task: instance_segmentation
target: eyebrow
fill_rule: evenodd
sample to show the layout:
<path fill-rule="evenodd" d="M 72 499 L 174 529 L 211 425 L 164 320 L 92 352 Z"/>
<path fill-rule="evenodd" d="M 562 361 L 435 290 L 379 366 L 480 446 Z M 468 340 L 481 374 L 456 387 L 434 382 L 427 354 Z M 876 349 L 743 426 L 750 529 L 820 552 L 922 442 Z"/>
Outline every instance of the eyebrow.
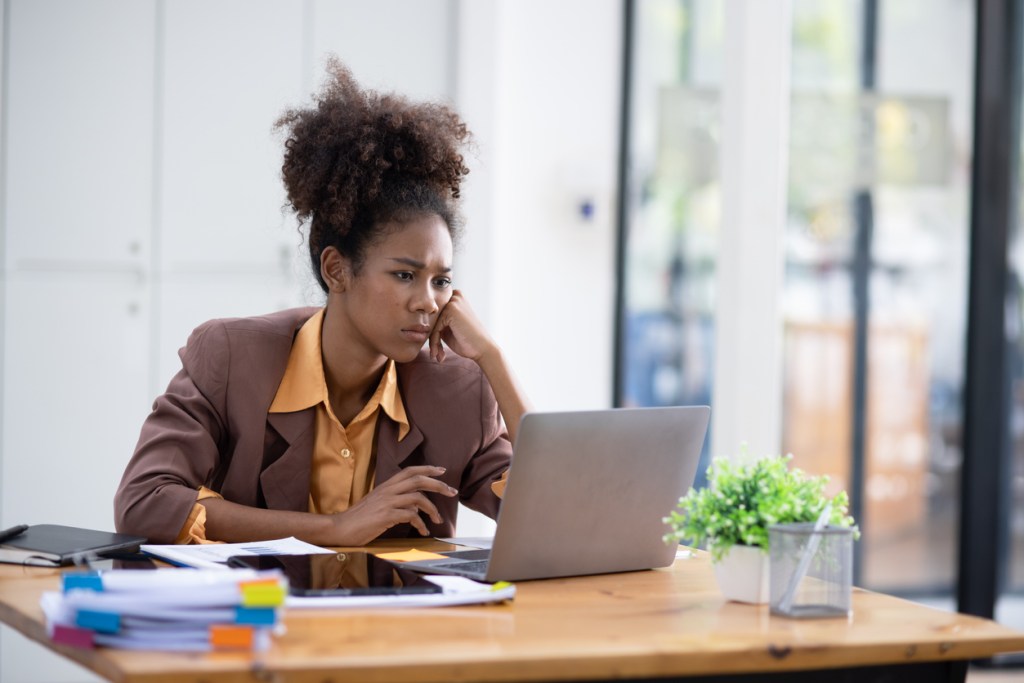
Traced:
<path fill-rule="evenodd" d="M 389 260 L 397 262 L 414 268 L 420 270 L 426 269 L 427 265 L 414 259 L 405 257 L 391 257 Z M 440 268 L 441 272 L 447 273 L 452 271 L 450 266 Z"/>

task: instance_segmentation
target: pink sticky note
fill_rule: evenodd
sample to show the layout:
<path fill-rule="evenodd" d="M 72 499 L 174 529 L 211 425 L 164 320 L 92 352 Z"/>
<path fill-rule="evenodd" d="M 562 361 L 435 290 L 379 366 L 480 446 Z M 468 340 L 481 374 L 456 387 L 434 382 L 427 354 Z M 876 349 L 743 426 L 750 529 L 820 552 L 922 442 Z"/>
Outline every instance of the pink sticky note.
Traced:
<path fill-rule="evenodd" d="M 55 625 L 52 637 L 53 642 L 59 644 L 82 648 L 92 648 L 95 646 L 94 641 L 94 633 L 89 630 L 75 627 L 60 625 Z"/>

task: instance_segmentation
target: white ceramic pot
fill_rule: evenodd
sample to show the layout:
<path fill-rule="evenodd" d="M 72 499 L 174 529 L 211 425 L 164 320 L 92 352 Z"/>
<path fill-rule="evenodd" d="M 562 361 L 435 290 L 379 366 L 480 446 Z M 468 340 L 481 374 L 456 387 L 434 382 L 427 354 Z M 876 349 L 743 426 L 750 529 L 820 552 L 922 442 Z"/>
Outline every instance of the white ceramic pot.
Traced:
<path fill-rule="evenodd" d="M 770 554 L 757 546 L 735 545 L 713 566 L 717 582 L 724 596 L 729 600 L 754 604 L 767 604 L 770 597 L 769 566 Z"/>

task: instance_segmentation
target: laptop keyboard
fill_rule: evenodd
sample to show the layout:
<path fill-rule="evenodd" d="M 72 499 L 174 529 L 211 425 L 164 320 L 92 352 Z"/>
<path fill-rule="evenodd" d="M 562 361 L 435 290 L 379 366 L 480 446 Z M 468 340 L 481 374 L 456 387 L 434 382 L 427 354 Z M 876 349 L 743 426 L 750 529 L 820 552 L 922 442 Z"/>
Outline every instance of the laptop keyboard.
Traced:
<path fill-rule="evenodd" d="M 488 565 L 488 560 L 477 560 L 473 561 L 461 561 L 449 563 L 442 563 L 433 566 L 439 568 L 458 570 L 460 573 L 485 575 Z"/>

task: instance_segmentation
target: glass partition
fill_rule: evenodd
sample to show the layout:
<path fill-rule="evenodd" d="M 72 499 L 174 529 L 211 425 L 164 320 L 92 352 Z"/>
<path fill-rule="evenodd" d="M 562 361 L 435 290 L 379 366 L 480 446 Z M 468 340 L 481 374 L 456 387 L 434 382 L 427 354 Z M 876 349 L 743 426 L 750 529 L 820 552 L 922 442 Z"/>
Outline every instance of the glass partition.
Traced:
<path fill-rule="evenodd" d="M 620 404 L 628 406 L 655 406 L 709 403 L 711 399 L 715 262 L 720 211 L 718 171 L 718 133 L 720 120 L 717 93 L 722 61 L 722 6 L 715 0 L 651 0 L 635 3 L 630 118 L 625 251 L 624 311 L 622 323 L 621 386 Z"/>
<path fill-rule="evenodd" d="M 794 0 L 789 210 L 785 252 L 784 450 L 795 453 L 795 463 L 813 472 L 832 475 L 835 487 L 852 488 L 855 457 L 862 459 L 861 585 L 893 592 L 951 592 L 955 576 L 967 277 L 969 173 L 973 75 L 973 8 L 957 0 L 904 0 L 877 3 Z M 857 324 L 865 325 L 863 365 L 857 365 Z M 857 305 L 866 306 L 867 316 L 857 320 Z M 859 427 L 861 452 L 854 450 Z"/>
<path fill-rule="evenodd" d="M 891 591 L 949 594 L 955 577 L 961 441 L 974 47 L 974 5 L 960 0 L 793 0 L 788 212 L 784 238 L 782 452 L 793 452 L 799 467 L 832 476 L 834 488 L 845 487 L 862 502 L 861 585 Z M 652 406 L 712 401 L 716 262 L 722 202 L 743 199 L 721 197 L 718 163 L 721 122 L 719 99 L 723 62 L 723 4 L 715 0 L 637 0 L 633 5 L 626 198 L 619 404 Z"/>

